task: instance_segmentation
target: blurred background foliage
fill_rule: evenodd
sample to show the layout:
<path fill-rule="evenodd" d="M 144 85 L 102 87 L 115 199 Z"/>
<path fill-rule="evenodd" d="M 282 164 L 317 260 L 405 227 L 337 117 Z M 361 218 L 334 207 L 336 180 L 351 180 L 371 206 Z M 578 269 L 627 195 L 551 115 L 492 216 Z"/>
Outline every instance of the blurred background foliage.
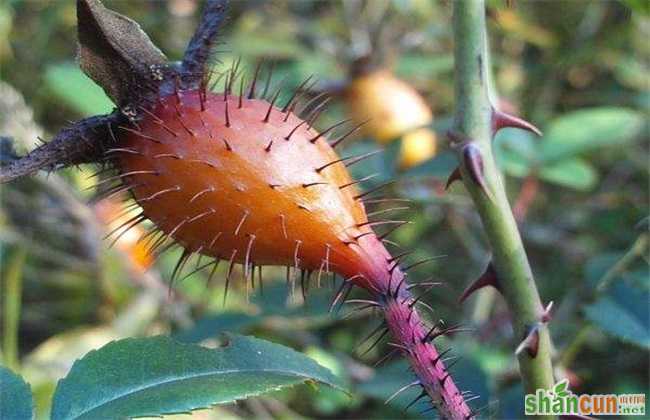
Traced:
<path fill-rule="evenodd" d="M 650 310 L 648 256 L 648 134 L 650 19 L 647 1 L 502 1 L 488 1 L 494 84 L 500 107 L 534 121 L 545 133 L 540 139 L 513 129 L 501 130 L 494 142 L 543 300 L 556 303 L 551 324 L 558 377 L 568 377 L 575 393 L 643 392 L 649 389 Z M 376 313 L 350 311 L 350 306 L 328 315 L 332 280 L 324 278 L 319 291 L 313 278 L 306 302 L 285 287 L 283 269 L 266 268 L 264 293 L 236 285 L 223 308 L 223 272 L 206 285 L 207 273 L 198 271 L 176 284 L 171 298 L 166 283 L 180 252 L 166 254 L 154 263 L 137 242 L 137 231 L 123 236 L 111 249 L 105 236 L 120 207 L 118 202 L 92 203 L 94 167 L 85 167 L 23 180 L 1 187 L 0 228 L 3 364 L 21 373 L 33 388 L 39 417 L 47 414 L 53 388 L 77 357 L 116 338 L 164 333 L 188 342 L 211 342 L 223 331 L 251 334 L 298 349 L 336 372 L 353 390 L 352 398 L 331 389 L 314 390 L 304 386 L 197 413 L 197 418 L 374 418 L 419 417 L 418 404 L 405 413 L 401 410 L 413 396 L 405 393 L 386 407 L 382 401 L 410 380 L 405 364 L 392 359 L 375 366 L 390 349 L 384 341 L 366 354 L 360 339 L 380 322 Z M 412 273 L 414 281 L 431 278 L 444 283 L 425 295 L 430 318 L 475 329 L 438 342 L 461 358 L 453 370 L 462 387 L 482 396 L 471 405 L 486 408 L 483 415 L 501 418 L 521 417 L 523 398 L 512 350 L 515 342 L 503 302 L 493 290 L 482 290 L 461 306 L 456 302 L 463 288 L 485 268 L 490 254 L 477 216 L 460 183 L 444 191 L 445 182 L 456 163 L 444 137 L 453 111 L 453 65 L 449 2 L 421 0 L 320 1 L 234 1 L 214 63 L 223 70 L 239 57 L 250 75 L 258 59 L 266 59 L 266 70 L 273 66 L 273 86 L 294 87 L 311 75 L 318 80 L 311 91 L 333 93 L 333 101 L 317 123 L 321 128 L 347 117 L 373 113 L 396 119 L 397 131 L 362 130 L 341 154 L 374 150 L 380 142 L 386 152 L 353 168 L 356 177 L 379 173 L 366 186 L 396 178 L 391 195 L 413 200 L 404 215 L 414 222 L 393 234 L 393 240 L 419 257 L 442 256 Z M 75 66 L 76 20 L 74 1 L 6 1 L 0 4 L 0 135 L 12 137 L 21 155 L 70 121 L 112 110 L 110 100 Z M 194 0 L 106 1 L 106 5 L 135 19 L 172 60 L 179 58 L 195 27 L 201 3 Z M 404 164 L 407 143 L 416 148 L 409 153 L 425 161 Z M 359 80 L 381 72 L 377 88 Z M 423 118 L 410 120 L 403 115 L 418 114 Z M 382 211 L 381 203 L 369 211 Z"/>

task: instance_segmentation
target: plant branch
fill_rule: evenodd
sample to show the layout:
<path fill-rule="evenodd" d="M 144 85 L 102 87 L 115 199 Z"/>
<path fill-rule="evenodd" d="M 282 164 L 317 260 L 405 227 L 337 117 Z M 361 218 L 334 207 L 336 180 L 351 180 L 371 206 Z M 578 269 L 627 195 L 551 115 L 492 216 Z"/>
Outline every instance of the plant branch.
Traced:
<path fill-rule="evenodd" d="M 522 343 L 519 347 L 518 358 L 520 371 L 526 392 L 533 393 L 538 388 L 550 389 L 553 384 L 553 373 L 550 354 L 551 344 L 546 322 L 548 318 L 540 299 L 518 229 L 507 198 L 502 178 L 494 160 L 491 142 L 495 129 L 505 126 L 513 126 L 516 119 L 495 110 L 490 100 L 484 0 L 455 0 L 453 21 L 455 46 L 456 112 L 454 130 L 450 135 L 460 154 L 460 172 L 481 217 L 493 254 L 493 266 L 497 274 L 499 290 L 503 294 L 510 311 L 515 334 Z M 523 128 L 521 119 L 517 126 Z"/>
<path fill-rule="evenodd" d="M 68 127 L 63 129 L 50 141 L 36 148 L 21 158 L 11 159 L 3 159 L 4 164 L 0 165 L 0 184 L 8 182 L 20 177 L 34 174 L 40 170 L 52 171 L 75 165 L 100 161 L 104 151 L 111 144 L 113 137 L 111 133 L 116 130 L 118 125 L 126 119 L 117 112 L 108 115 L 90 117 L 79 121 Z"/>
<path fill-rule="evenodd" d="M 182 63 L 182 77 L 185 83 L 198 85 L 207 73 L 206 68 L 219 31 L 226 16 L 226 12 L 228 5 L 228 0 L 208 0 L 203 11 L 200 23 L 193 37 L 186 48 Z"/>

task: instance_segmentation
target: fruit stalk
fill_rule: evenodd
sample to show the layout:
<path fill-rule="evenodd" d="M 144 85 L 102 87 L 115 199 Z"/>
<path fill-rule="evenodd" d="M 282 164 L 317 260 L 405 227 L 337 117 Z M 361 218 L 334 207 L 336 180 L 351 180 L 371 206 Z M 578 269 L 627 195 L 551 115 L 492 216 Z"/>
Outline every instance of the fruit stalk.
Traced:
<path fill-rule="evenodd" d="M 417 379 L 406 387 L 420 385 L 422 390 L 418 397 L 412 403 L 428 396 L 442 419 L 463 420 L 473 418 L 474 414 L 467 404 L 464 395 L 457 387 L 449 372 L 444 358 L 445 352 L 439 353 L 432 342 L 436 337 L 455 331 L 454 327 L 446 328 L 438 324 L 431 327 L 426 327 L 419 315 L 416 308 L 418 298 L 414 298 L 406 286 L 403 273 L 398 270 L 391 274 L 392 281 L 382 287 L 378 301 L 384 312 L 386 324 L 393 338 L 392 345 L 400 350 L 408 360 Z"/>
<path fill-rule="evenodd" d="M 503 295 L 510 311 L 515 335 L 522 343 L 517 354 L 520 372 L 526 393 L 534 393 L 537 388 L 550 389 L 553 384 L 553 373 L 550 354 L 551 343 L 546 323 L 548 316 L 541 302 L 523 244 L 505 192 L 503 181 L 493 157 L 491 142 L 495 127 L 495 117 L 498 113 L 489 100 L 489 80 L 484 0 L 456 0 L 453 4 L 453 25 L 455 45 L 456 113 L 452 138 L 459 151 L 461 175 L 481 217 L 487 237 L 493 253 L 492 262 L 498 281 L 498 288 Z"/>

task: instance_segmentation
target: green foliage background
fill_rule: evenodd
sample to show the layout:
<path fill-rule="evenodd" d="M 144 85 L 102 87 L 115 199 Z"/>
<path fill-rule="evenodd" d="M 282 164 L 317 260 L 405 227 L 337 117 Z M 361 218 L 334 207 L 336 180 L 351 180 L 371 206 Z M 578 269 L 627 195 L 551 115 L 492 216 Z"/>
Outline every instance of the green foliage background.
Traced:
<path fill-rule="evenodd" d="M 489 27 L 495 83 L 502 104 L 537 124 L 545 133 L 541 140 L 510 128 L 496 135 L 497 156 L 507 176 L 508 191 L 515 208 L 526 209 L 520 225 L 543 301 L 554 301 L 554 316 L 550 326 L 555 346 L 556 377 L 569 377 L 574 393 L 643 392 L 650 388 L 647 352 L 650 347 L 648 224 L 648 134 L 650 19 L 643 1 L 515 1 L 512 8 L 497 0 L 489 2 Z M 252 335 L 299 350 L 330 369 L 351 391 L 351 396 L 331 388 L 295 387 L 197 413 L 200 418 L 392 418 L 419 415 L 417 405 L 407 413 L 400 411 L 414 395 L 404 394 L 385 407 L 382 401 L 412 379 L 404 363 L 393 359 L 376 368 L 374 364 L 391 349 L 383 342 L 365 356 L 359 342 L 380 320 L 376 313 L 328 314 L 329 279 L 304 302 L 289 300 L 282 269 L 266 268 L 264 295 L 257 289 L 248 299 L 245 287 L 235 285 L 224 309 L 222 280 L 206 286 L 206 273 L 198 272 L 176 285 L 175 298 L 168 299 L 166 284 L 179 253 L 164 256 L 146 275 L 130 269 L 123 255 L 107 246 L 104 227 L 87 205 L 92 167 L 66 170 L 48 178 L 26 179 L 1 188 L 0 224 L 2 361 L 31 384 L 38 418 L 47 416 L 56 383 L 82 355 L 115 339 L 168 334 L 185 343 L 215 344 L 223 331 Z M 462 187 L 442 188 L 455 162 L 443 139 L 453 111 L 453 65 L 449 3 L 414 0 L 303 2 L 304 1 L 235 1 L 216 56 L 224 68 L 239 56 L 250 71 L 259 57 L 275 62 L 275 79 L 292 87 L 313 73 L 325 85 L 346 79 L 352 58 L 373 43 L 373 56 L 421 91 L 433 109 L 441 151 L 436 158 L 403 174 L 395 169 L 395 145 L 383 155 L 355 168 L 355 175 L 382 174 L 374 182 L 397 178 L 394 193 L 414 201 L 406 216 L 414 222 L 394 235 L 395 242 L 416 252 L 416 257 L 445 256 L 411 274 L 415 280 L 431 276 L 445 285 L 432 290 L 424 300 L 434 309 L 429 318 L 474 327 L 475 331 L 440 340 L 439 345 L 462 357 L 453 370 L 462 387 L 482 396 L 471 404 L 500 419 L 521 417 L 523 399 L 512 351 L 518 338 L 512 336 L 504 303 L 492 290 L 481 291 L 461 306 L 456 301 L 465 286 L 482 271 L 490 257 L 479 221 Z M 13 137 L 21 154 L 34 146 L 38 135 L 48 138 L 70 120 L 112 110 L 112 103 L 75 67 L 76 25 L 74 1 L 10 1 L 0 4 L 0 134 Z M 106 5 L 137 20 L 171 59 L 178 59 L 194 29 L 200 7 L 192 0 L 147 2 L 106 1 Z M 336 101 L 320 121 L 321 128 L 346 117 L 346 108 Z M 357 139 L 343 154 L 373 149 L 373 139 Z M 3 369 L 0 384 L 21 383 Z"/>

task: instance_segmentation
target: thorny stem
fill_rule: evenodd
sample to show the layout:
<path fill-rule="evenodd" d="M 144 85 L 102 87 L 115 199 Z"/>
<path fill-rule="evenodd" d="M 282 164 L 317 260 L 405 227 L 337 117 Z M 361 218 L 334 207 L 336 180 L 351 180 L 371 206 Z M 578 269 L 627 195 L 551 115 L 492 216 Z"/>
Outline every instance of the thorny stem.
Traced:
<path fill-rule="evenodd" d="M 441 419 L 465 420 L 473 418 L 474 414 L 465 401 L 464 396 L 458 388 L 449 372 L 444 359 L 444 353 L 439 353 L 432 341 L 439 335 L 443 335 L 445 326 L 440 325 L 432 329 L 425 327 L 416 308 L 415 300 L 408 291 L 400 288 L 396 291 L 388 290 L 383 293 L 383 299 L 380 299 L 387 326 L 395 343 L 399 345 L 410 364 L 417 378 L 417 384 L 421 386 L 422 390 L 418 398 L 428 397 L 436 409 Z"/>
<path fill-rule="evenodd" d="M 454 5 L 453 25 L 455 44 L 456 104 L 455 129 L 475 146 L 480 154 L 483 166 L 484 190 L 473 178 L 472 170 L 461 156 L 461 171 L 463 180 L 478 210 L 493 252 L 493 263 L 498 275 L 500 288 L 509 308 L 515 334 L 518 340 L 522 340 L 536 327 L 539 334 L 538 348 L 534 357 L 527 351 L 520 352 L 517 358 L 526 393 L 534 393 L 537 388 L 550 389 L 553 385 L 553 373 L 551 361 L 551 344 L 547 326 L 540 321 L 544 310 L 535 284 L 530 266 L 506 194 L 501 176 L 494 161 L 491 144 L 492 136 L 492 105 L 489 100 L 486 50 L 485 11 L 484 0 L 455 0 Z"/>

